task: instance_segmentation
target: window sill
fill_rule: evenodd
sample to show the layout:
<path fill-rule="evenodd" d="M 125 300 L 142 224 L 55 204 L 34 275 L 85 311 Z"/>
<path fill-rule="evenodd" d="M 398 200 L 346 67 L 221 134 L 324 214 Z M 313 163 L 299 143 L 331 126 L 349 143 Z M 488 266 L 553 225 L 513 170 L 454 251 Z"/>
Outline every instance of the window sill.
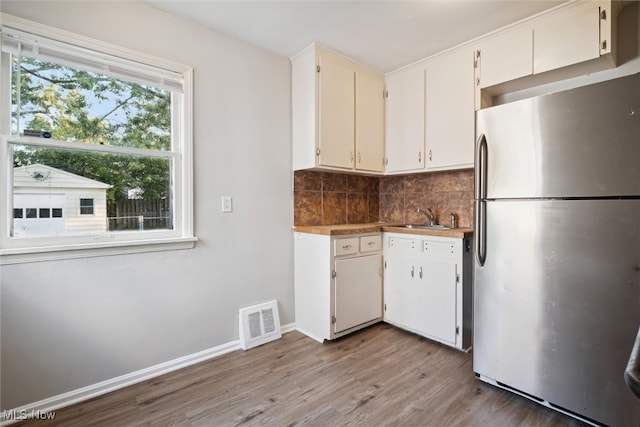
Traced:
<path fill-rule="evenodd" d="M 12 249 L 0 249 L 0 265 L 5 265 L 36 262 L 51 261 L 95 257 L 163 251 L 190 249 L 194 247 L 198 237 L 189 237 L 185 238 L 173 238 L 119 242 L 99 243 L 66 245 Z"/>

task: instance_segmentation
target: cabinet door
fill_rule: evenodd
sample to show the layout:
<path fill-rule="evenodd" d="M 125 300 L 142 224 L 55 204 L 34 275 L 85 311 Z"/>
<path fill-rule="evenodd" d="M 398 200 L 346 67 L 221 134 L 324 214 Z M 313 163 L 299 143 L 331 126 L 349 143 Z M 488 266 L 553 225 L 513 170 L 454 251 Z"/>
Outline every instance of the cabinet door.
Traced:
<path fill-rule="evenodd" d="M 414 300 L 418 314 L 416 322 L 415 329 L 431 337 L 455 345 L 456 335 L 456 264 L 450 261 L 436 260 L 421 260 L 417 265 L 418 283 L 415 290 Z"/>
<path fill-rule="evenodd" d="M 326 56 L 319 56 L 318 61 L 320 68 L 318 75 L 319 106 L 318 133 L 320 154 L 318 162 L 320 166 L 327 166 L 353 169 L 355 121 L 354 115 L 355 77 L 354 70 L 342 61 Z"/>
<path fill-rule="evenodd" d="M 371 255 L 347 259 L 336 260 L 335 262 L 334 297 L 335 319 L 334 334 L 381 317 L 382 303 L 381 254 Z"/>
<path fill-rule="evenodd" d="M 533 35 L 531 27 L 527 26 L 504 31 L 499 34 L 484 41 L 478 48 L 480 55 L 478 65 L 478 84 L 481 89 L 529 75 L 533 73 Z"/>
<path fill-rule="evenodd" d="M 412 284 L 412 256 L 394 253 L 385 254 L 384 271 L 384 320 L 399 326 L 410 328 L 412 323 L 410 308 L 412 301 L 411 290 Z"/>
<path fill-rule="evenodd" d="M 359 170 L 382 172 L 384 168 L 384 79 L 380 77 L 375 77 L 365 73 L 356 72 L 356 129 L 355 133 L 356 157 L 355 167 Z"/>
<path fill-rule="evenodd" d="M 424 126 L 425 98 L 425 69 L 421 67 L 416 67 L 388 76 L 386 82 L 387 89 L 386 112 L 386 172 L 396 172 L 416 170 L 422 170 L 425 164 L 424 160 L 425 132 Z"/>
<path fill-rule="evenodd" d="M 441 57 L 427 63 L 426 84 L 426 126 L 427 170 L 437 170 L 456 169 L 473 167 L 474 157 L 474 90 L 473 49 L 462 49 Z"/>
<path fill-rule="evenodd" d="M 533 40 L 534 51 L 533 60 L 533 73 L 539 73 L 596 58 L 600 56 L 600 8 L 598 3 L 590 3 L 584 7 L 578 7 L 564 10 L 539 21 L 534 25 Z"/>

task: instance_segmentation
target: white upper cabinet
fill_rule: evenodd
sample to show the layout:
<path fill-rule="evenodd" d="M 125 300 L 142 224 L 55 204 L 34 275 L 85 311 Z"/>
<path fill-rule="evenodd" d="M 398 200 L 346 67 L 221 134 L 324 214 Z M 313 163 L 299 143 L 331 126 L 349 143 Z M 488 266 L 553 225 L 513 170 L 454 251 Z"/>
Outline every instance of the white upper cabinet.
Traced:
<path fill-rule="evenodd" d="M 355 118 L 354 114 L 355 104 L 355 73 L 352 67 L 348 66 L 345 62 L 328 55 L 320 54 L 318 58 L 318 107 L 319 111 L 318 124 L 319 128 L 318 137 L 318 165 L 348 169 L 353 167 L 355 126 Z"/>
<path fill-rule="evenodd" d="M 425 164 L 424 150 L 425 146 L 425 70 L 424 66 L 414 66 L 386 76 L 387 97 L 386 102 L 386 165 L 385 169 L 386 173 L 417 171 L 424 170 Z"/>
<path fill-rule="evenodd" d="M 572 3 L 513 26 L 499 31 L 480 40 L 476 45 L 476 83 L 479 89 L 483 89 L 520 78 L 576 65 L 571 73 L 558 75 L 558 78 L 565 78 L 615 66 L 614 47 L 615 23 L 621 4 L 607 0 L 597 0 Z M 580 64 L 605 56 L 610 60 L 599 62 L 595 68 L 584 68 Z M 536 80 L 537 84 L 552 82 L 555 78 L 551 77 L 547 80 Z"/>
<path fill-rule="evenodd" d="M 328 50 L 314 45 L 306 49 L 292 58 L 292 100 L 293 166 L 294 170 L 309 169 L 341 170 L 379 172 L 383 171 L 384 135 L 384 77 L 379 74 Z"/>
<path fill-rule="evenodd" d="M 496 96 L 589 73 L 615 66 L 615 39 L 617 14 L 624 3 L 607 0 L 570 2 L 399 70 L 383 75 L 323 47 L 312 45 L 292 58 L 292 106 L 293 170 L 310 169 L 376 174 L 392 174 L 469 168 L 473 166 L 474 128 L 474 110 L 492 105 Z"/>
<path fill-rule="evenodd" d="M 503 31 L 481 42 L 478 48 L 476 71 L 477 84 L 481 89 L 526 76 L 531 75 L 533 68 L 533 36 L 531 27 L 525 26 Z"/>
<path fill-rule="evenodd" d="M 385 119 L 384 110 L 385 106 L 384 97 L 385 84 L 382 76 L 357 70 L 355 83 L 356 87 L 355 114 L 356 120 L 355 143 L 356 149 L 355 168 L 362 171 L 383 172 L 384 168 L 384 129 Z"/>
<path fill-rule="evenodd" d="M 475 132 L 474 109 L 474 51 L 470 48 L 463 48 L 451 52 L 427 62 L 426 79 L 426 167 L 427 171 L 468 168 L 473 167 L 474 159 L 474 136 Z"/>
<path fill-rule="evenodd" d="M 611 12 L 608 7 L 608 2 L 586 2 L 574 8 L 564 9 L 535 21 L 533 28 L 533 70 L 535 74 L 598 58 L 601 54 L 601 47 L 608 54 L 607 45 L 611 46 L 610 35 L 605 33 L 610 26 L 604 25 L 604 33 L 601 33 L 601 20 L 606 22 L 607 18 L 611 19 Z"/>

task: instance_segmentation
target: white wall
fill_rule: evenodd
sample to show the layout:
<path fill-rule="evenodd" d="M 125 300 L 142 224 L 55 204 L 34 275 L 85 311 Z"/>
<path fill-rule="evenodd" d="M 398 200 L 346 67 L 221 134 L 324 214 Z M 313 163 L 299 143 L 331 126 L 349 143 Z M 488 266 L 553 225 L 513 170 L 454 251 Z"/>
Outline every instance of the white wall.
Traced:
<path fill-rule="evenodd" d="M 2 409 L 13 408 L 233 341 L 238 339 L 237 308 L 272 299 L 279 300 L 281 324 L 294 323 L 293 284 L 291 149 L 290 72 L 289 60 L 175 17 L 140 2 L 105 2 L 1 1 L 0 8 L 4 12 L 193 66 L 195 70 L 194 141 L 195 163 L 195 231 L 200 240 L 192 250 L 1 266 L 1 352 Z M 234 213 L 220 214 L 220 196 L 233 196 Z"/>

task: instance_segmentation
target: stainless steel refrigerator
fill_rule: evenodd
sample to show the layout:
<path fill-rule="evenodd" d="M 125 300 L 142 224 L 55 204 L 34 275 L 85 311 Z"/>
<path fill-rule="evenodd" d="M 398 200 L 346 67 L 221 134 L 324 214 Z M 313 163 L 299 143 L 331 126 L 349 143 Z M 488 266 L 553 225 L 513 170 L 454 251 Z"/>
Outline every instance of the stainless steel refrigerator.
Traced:
<path fill-rule="evenodd" d="M 595 424 L 640 427 L 640 403 L 625 385 L 624 372 L 640 323 L 640 73 L 557 93 L 513 102 L 478 111 L 476 125 L 475 214 L 476 240 L 474 278 L 474 319 L 473 368 L 478 378 L 535 400 L 542 404 Z"/>

